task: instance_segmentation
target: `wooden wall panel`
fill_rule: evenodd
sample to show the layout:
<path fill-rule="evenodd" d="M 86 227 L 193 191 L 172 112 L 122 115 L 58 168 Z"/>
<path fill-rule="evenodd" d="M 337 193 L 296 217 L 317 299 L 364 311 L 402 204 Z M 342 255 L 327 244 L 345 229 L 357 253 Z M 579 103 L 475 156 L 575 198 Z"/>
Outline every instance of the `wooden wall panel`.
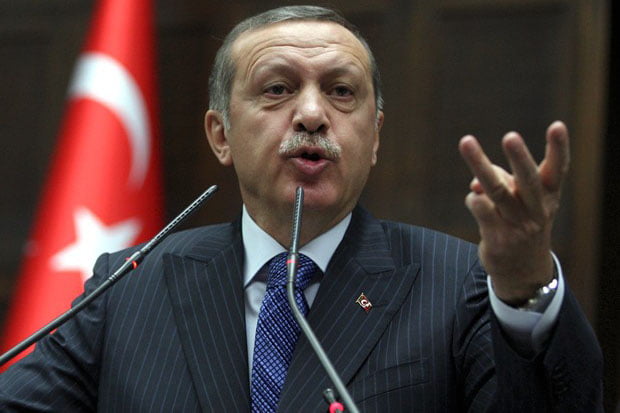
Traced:
<path fill-rule="evenodd" d="M 595 159 L 601 150 L 602 109 L 605 66 L 602 60 L 586 60 L 581 56 L 585 49 L 592 54 L 605 53 L 605 41 L 591 32 L 604 32 L 606 25 L 597 5 L 572 1 L 419 1 L 407 9 L 385 9 L 377 44 L 386 87 L 386 118 L 379 161 L 363 200 L 379 215 L 413 222 L 446 231 L 474 241 L 478 239 L 476 225 L 463 204 L 470 176 L 456 149 L 459 138 L 468 133 L 476 134 L 493 160 L 506 165 L 500 147 L 501 136 L 511 129 L 522 133 L 538 160 L 543 157 L 545 128 L 555 119 L 564 119 L 573 133 L 573 168 L 565 189 L 564 200 L 555 229 L 555 250 L 562 259 L 566 273 L 588 315 L 594 321 L 596 305 L 595 294 L 598 251 L 597 207 L 600 197 L 600 165 L 584 159 Z M 585 106 L 597 108 L 598 118 L 588 120 L 583 114 Z M 584 28 L 582 15 L 590 16 L 590 26 Z"/>
<path fill-rule="evenodd" d="M 571 283 L 591 320 L 595 320 L 599 242 L 600 165 L 605 79 L 607 4 L 605 0 L 344 0 L 328 4 L 340 10 L 362 29 L 375 53 L 383 76 L 386 115 L 378 164 L 374 169 L 361 201 L 378 216 L 425 225 L 477 241 L 477 227 L 463 204 L 470 176 L 457 151 L 457 140 L 466 133 L 477 134 L 494 160 L 502 160 L 499 142 L 504 132 L 514 128 L 523 133 L 538 159 L 542 156 L 544 128 L 557 117 L 566 120 L 573 134 L 573 167 L 555 233 L 555 244 Z M 0 321 L 6 305 L 55 140 L 64 103 L 64 95 L 74 61 L 80 49 L 94 2 L 90 0 L 21 0 L 10 5 L 3 3 L 0 17 L 0 141 L 2 145 L 0 168 L 2 198 L 0 217 Z M 203 116 L 207 106 L 206 87 L 212 59 L 223 37 L 238 20 L 259 11 L 291 2 L 263 1 L 211 2 L 200 0 L 157 0 L 157 14 L 161 141 L 164 157 L 164 177 L 167 215 L 171 217 L 212 182 L 221 185 L 220 193 L 186 225 L 194 225 L 229 220 L 241 210 L 234 171 L 219 166 L 204 137 Z"/>
<path fill-rule="evenodd" d="M 420 1 L 411 11 L 410 19 L 397 28 L 406 40 L 399 42 L 400 56 L 392 49 L 389 63 L 394 60 L 399 69 L 388 68 L 386 82 L 396 81 L 396 88 L 386 85 L 386 120 L 379 163 L 364 199 L 378 214 L 437 228 L 474 241 L 478 239 L 476 225 L 463 205 L 470 176 L 456 149 L 459 138 L 468 133 L 476 134 L 493 160 L 506 165 L 500 147 L 501 136 L 511 129 L 522 133 L 538 160 L 543 157 L 545 128 L 555 119 L 564 119 L 572 130 L 573 146 L 573 168 L 565 189 L 564 201 L 555 230 L 555 250 L 562 259 L 567 276 L 589 316 L 594 320 L 596 307 L 595 292 L 597 264 L 597 207 L 600 196 L 600 166 L 583 160 L 601 152 L 601 117 L 587 123 L 581 116 L 583 105 L 593 105 L 599 108 L 604 98 L 600 95 L 584 96 L 580 91 L 582 86 L 595 91 L 604 90 L 604 62 L 599 60 L 591 64 L 580 58 L 584 49 L 605 53 L 605 43 L 582 34 L 581 16 L 594 6 L 567 1 L 444 1 L 440 2 Z M 604 30 L 605 23 L 599 14 L 597 30 Z M 583 231 L 577 220 L 588 223 L 590 231 Z M 398 202 L 385 201 L 398 192 Z M 587 186 L 589 197 L 579 196 Z"/>
<path fill-rule="evenodd" d="M 3 38 L 0 44 L 0 61 L 5 62 L 0 68 L 0 79 L 11 79 L 11 82 L 0 82 L 0 94 L 3 98 L 3 116 L 0 125 L 1 146 L 0 157 L 0 175 L 2 179 L 3 201 L 0 205 L 0 214 L 11 219 L 1 221 L 0 233 L 7 234 L 25 233 L 28 229 L 32 213 L 31 206 L 37 202 L 33 192 L 23 190 L 24 186 L 38 186 L 40 177 L 48 160 L 49 152 L 49 144 L 42 135 L 42 125 L 37 121 L 33 126 L 33 119 L 40 113 L 44 113 L 46 109 L 44 100 L 40 99 L 40 91 L 47 88 L 46 76 L 41 76 L 41 67 L 45 67 L 49 43 L 43 35 L 34 33 L 26 33 Z M 2 236 L 0 240 L 0 253 L 4 262 L 17 260 L 20 254 L 21 247 L 12 236 Z M 20 160 L 32 173 L 24 174 L 25 168 L 15 168 L 14 160 Z M 36 148 L 46 148 L 43 151 Z"/>
<path fill-rule="evenodd" d="M 484 14 L 449 10 L 442 11 L 439 23 L 442 28 L 437 61 L 437 70 L 433 80 L 436 92 L 430 104 L 434 107 L 435 119 L 433 136 L 435 144 L 431 146 L 428 158 L 446 166 L 425 190 L 424 199 L 440 207 L 435 214 L 444 218 L 441 223 L 444 229 L 459 228 L 471 230 L 471 225 L 464 225 L 462 216 L 450 212 L 456 202 L 453 196 L 458 194 L 460 200 L 469 180 L 469 175 L 455 150 L 459 137 L 466 133 L 475 134 L 491 158 L 507 168 L 499 143 L 503 134 L 510 130 L 517 130 L 524 136 L 536 159 L 541 159 L 544 154 L 544 131 L 551 121 L 558 118 L 567 119 L 567 104 L 555 97 L 568 77 L 558 75 L 558 67 L 563 67 L 567 62 L 565 51 L 570 45 L 563 41 L 567 18 L 560 12 L 522 12 L 518 10 L 493 10 Z"/>
<path fill-rule="evenodd" d="M 166 193 L 174 195 L 166 197 L 166 209 L 171 215 L 176 211 L 181 211 L 183 207 L 211 184 L 218 184 L 221 192 L 198 212 L 186 226 L 231 219 L 237 212 L 237 208 L 231 208 L 230 204 L 239 204 L 239 198 L 236 194 L 236 181 L 232 170 L 221 168 L 212 154 L 204 133 L 203 119 L 207 106 L 207 80 L 210 64 L 217 48 L 204 40 L 209 37 L 207 28 L 200 26 L 181 27 L 163 30 L 160 42 L 160 72 L 162 124 L 162 143 L 164 158 Z"/>
<path fill-rule="evenodd" d="M 73 0 L 66 3 L 66 9 L 50 4 L 42 6 L 29 0 L 11 5 L 4 4 L 0 19 L 0 131 L 0 199 L 0 317 L 2 321 L 32 222 L 39 197 L 43 180 L 49 166 L 64 105 L 65 91 L 80 40 L 83 36 L 84 20 L 75 16 L 87 16 L 88 7 L 79 7 Z"/>

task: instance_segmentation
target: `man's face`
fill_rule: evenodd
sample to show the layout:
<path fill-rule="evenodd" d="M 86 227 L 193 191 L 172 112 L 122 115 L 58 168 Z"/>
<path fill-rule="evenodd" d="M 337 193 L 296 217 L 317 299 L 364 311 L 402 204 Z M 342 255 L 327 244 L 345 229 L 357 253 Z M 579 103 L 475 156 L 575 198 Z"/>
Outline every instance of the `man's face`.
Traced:
<path fill-rule="evenodd" d="M 242 34 L 234 43 L 232 55 L 236 65 L 230 103 L 230 129 L 224 130 L 219 122 L 206 122 L 210 142 L 220 161 L 226 165 L 233 164 L 238 176 L 242 197 L 251 215 L 259 222 L 265 216 L 290 216 L 297 186 L 303 186 L 305 192 L 304 211 L 325 214 L 334 224 L 353 208 L 366 182 L 370 168 L 375 164 L 383 113 L 377 116 L 369 60 L 363 45 L 344 27 L 331 22 L 301 21 L 280 23 Z"/>

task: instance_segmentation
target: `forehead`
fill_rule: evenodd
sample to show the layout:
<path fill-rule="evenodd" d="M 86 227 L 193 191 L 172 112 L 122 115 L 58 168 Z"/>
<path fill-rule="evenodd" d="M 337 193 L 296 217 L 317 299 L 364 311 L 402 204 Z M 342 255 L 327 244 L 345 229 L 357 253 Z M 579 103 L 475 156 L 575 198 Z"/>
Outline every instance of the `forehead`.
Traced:
<path fill-rule="evenodd" d="M 275 59 L 290 56 L 319 61 L 324 60 L 340 61 L 360 66 L 365 72 L 370 73 L 370 64 L 367 52 L 361 42 L 346 28 L 336 23 L 320 21 L 288 21 L 270 25 L 242 33 L 232 45 L 232 56 L 238 71 L 247 74 L 258 64 Z"/>

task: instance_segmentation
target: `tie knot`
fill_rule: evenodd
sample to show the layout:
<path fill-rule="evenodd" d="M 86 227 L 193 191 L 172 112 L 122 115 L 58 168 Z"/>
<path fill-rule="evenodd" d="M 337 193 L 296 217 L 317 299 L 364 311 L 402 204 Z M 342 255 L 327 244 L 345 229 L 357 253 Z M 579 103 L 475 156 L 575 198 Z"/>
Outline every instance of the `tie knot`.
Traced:
<path fill-rule="evenodd" d="M 286 285 L 287 277 L 287 263 L 288 253 L 280 253 L 271 260 L 269 264 L 269 271 L 268 275 L 267 288 L 271 288 Z M 295 287 L 303 290 L 307 287 L 318 268 L 316 264 L 308 257 L 302 254 L 299 254 Z"/>

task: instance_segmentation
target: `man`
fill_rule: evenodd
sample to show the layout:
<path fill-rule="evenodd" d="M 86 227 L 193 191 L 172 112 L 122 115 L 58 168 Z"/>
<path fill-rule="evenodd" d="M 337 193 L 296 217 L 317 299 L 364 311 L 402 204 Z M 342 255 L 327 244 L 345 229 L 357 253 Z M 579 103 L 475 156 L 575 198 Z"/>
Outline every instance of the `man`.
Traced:
<path fill-rule="evenodd" d="M 361 411 L 445 412 L 468 411 L 584 411 L 601 409 L 601 356 L 594 336 L 562 278 L 561 269 L 550 252 L 550 233 L 569 159 L 567 130 L 559 121 L 548 127 L 546 159 L 536 166 L 519 134 L 509 132 L 502 141 L 513 175 L 490 163 L 474 137 L 463 137 L 458 148 L 475 176 L 466 203 L 480 226 L 481 248 L 423 228 L 377 220 L 356 204 L 372 166 L 377 162 L 380 130 L 384 120 L 377 67 L 368 46 L 352 26 L 332 11 L 315 7 L 287 7 L 263 13 L 239 24 L 226 39 L 217 57 L 210 84 L 211 104 L 204 121 L 208 140 L 221 164 L 235 166 L 244 205 L 242 217 L 237 222 L 190 230 L 170 237 L 133 272 L 52 336 L 42 341 L 35 352 L 0 377 L 0 410 L 199 411 L 326 411 L 321 392 L 331 384 L 304 337 L 292 339 L 265 315 L 273 297 L 273 259 L 289 245 L 295 187 L 305 189 L 304 214 L 300 244 L 311 276 L 299 297 L 310 309 L 307 317 Z M 100 257 L 85 292 L 89 292 L 128 255 L 127 251 Z M 274 368 L 272 356 L 286 360 Z M 279 313 L 275 320 L 283 324 L 287 314 Z M 274 342 L 266 338 L 275 331 L 280 335 Z"/>

